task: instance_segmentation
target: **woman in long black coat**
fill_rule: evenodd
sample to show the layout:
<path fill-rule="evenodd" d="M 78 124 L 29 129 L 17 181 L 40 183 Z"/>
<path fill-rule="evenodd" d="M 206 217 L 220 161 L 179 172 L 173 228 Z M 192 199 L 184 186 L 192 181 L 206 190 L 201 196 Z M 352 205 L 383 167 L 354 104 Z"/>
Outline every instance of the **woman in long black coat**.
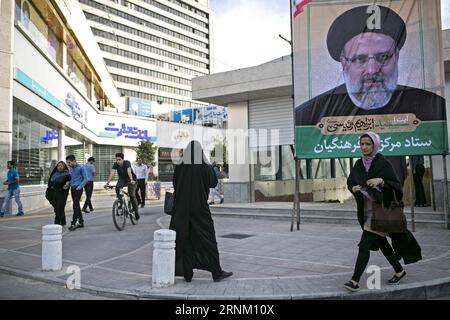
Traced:
<path fill-rule="evenodd" d="M 373 203 L 383 203 L 387 207 L 394 198 L 394 193 L 397 200 L 401 201 L 403 197 L 402 185 L 388 160 L 378 152 L 380 145 L 380 137 L 375 133 L 369 132 L 360 136 L 360 145 L 363 155 L 355 164 L 347 181 L 348 188 L 355 198 L 357 205 L 358 222 L 363 230 L 363 234 L 359 243 L 359 250 L 354 272 L 351 280 L 343 286 L 351 291 L 359 291 L 358 283 L 368 263 L 370 256 L 370 251 L 376 251 L 380 249 L 395 271 L 394 275 L 387 283 L 396 284 L 407 274 L 399 262 L 402 257 L 405 264 L 413 263 L 421 260 L 421 249 L 413 235 L 407 230 L 403 233 L 387 233 L 375 231 L 370 228 L 373 209 Z M 386 237 L 392 237 L 392 248 Z"/>
<path fill-rule="evenodd" d="M 61 160 L 55 167 L 52 172 L 49 178 L 48 183 L 47 196 L 50 202 L 54 209 L 55 215 L 55 224 L 58 224 L 62 226 L 66 226 L 65 208 L 69 191 L 69 182 L 71 178 L 69 170 L 66 164 Z"/>
<path fill-rule="evenodd" d="M 196 141 L 191 141 L 184 151 L 181 164 L 176 166 L 173 180 L 174 192 L 174 207 L 169 229 L 176 231 L 176 262 L 175 275 L 184 277 L 186 281 L 190 282 L 193 276 L 193 269 L 200 269 L 212 272 L 213 281 L 219 281 L 233 274 L 222 270 L 219 259 L 219 254 L 216 239 L 214 225 L 208 203 L 209 189 L 215 187 L 218 182 L 212 168 L 206 160 L 200 143 Z"/>

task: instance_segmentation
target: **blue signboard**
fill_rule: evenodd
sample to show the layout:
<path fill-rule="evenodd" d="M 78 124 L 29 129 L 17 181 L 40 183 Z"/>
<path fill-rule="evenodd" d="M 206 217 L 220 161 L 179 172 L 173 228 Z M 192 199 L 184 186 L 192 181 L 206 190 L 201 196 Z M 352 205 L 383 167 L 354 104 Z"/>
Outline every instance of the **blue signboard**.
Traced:
<path fill-rule="evenodd" d="M 58 131 L 48 130 L 46 130 L 46 136 L 44 137 L 42 137 L 41 141 L 45 144 L 46 144 L 50 141 L 59 139 L 58 138 Z"/>

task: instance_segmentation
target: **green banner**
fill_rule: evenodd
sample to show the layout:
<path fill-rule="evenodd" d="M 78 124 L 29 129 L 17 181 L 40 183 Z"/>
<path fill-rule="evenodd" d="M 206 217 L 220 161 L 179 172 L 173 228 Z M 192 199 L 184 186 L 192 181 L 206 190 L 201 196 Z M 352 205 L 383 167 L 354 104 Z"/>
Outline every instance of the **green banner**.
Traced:
<path fill-rule="evenodd" d="M 386 156 L 417 155 L 439 155 L 444 153 L 448 155 L 447 125 L 445 121 L 436 121 L 434 122 L 424 122 L 420 124 L 414 132 L 406 132 L 380 133 L 381 142 L 380 153 Z M 359 145 L 359 138 L 362 133 L 352 134 L 331 134 L 325 135 L 321 133 L 321 129 L 313 126 L 305 126 L 303 127 L 296 127 L 296 150 L 302 150 L 302 154 L 297 156 L 298 159 L 317 159 L 340 158 L 349 158 L 360 157 L 361 153 Z"/>

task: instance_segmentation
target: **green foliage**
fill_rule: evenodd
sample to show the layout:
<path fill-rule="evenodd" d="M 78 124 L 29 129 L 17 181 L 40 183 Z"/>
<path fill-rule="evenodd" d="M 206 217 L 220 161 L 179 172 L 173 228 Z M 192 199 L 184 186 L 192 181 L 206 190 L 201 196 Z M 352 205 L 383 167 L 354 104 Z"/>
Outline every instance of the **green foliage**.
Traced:
<path fill-rule="evenodd" d="M 156 147 L 154 143 L 150 141 L 146 140 L 141 140 L 138 145 L 134 150 L 136 151 L 137 157 L 141 158 L 144 164 L 152 166 L 155 166 L 156 162 L 155 164 Z"/>

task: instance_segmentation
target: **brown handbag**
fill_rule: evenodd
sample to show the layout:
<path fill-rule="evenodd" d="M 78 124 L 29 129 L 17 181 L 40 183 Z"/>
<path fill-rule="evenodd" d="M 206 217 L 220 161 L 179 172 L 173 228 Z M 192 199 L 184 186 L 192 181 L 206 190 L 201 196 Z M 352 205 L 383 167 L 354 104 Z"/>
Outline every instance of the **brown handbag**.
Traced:
<path fill-rule="evenodd" d="M 404 205 L 402 201 L 397 201 L 395 191 L 393 191 L 394 195 L 394 200 L 391 202 L 389 207 L 385 207 L 383 202 L 379 204 L 375 202 L 373 204 L 373 210 L 371 224 L 371 229 L 375 231 L 387 233 L 401 233 L 406 232 L 407 228 L 407 224 L 406 217 L 404 213 Z"/>

